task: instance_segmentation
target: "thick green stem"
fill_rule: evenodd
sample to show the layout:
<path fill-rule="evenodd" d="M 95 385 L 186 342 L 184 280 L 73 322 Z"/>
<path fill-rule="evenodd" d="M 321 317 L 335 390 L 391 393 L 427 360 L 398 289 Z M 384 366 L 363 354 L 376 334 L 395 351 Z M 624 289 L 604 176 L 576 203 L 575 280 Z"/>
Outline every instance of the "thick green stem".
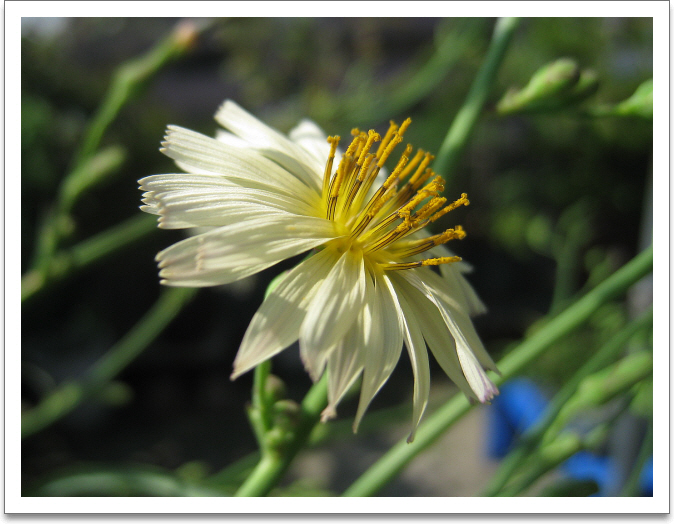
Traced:
<path fill-rule="evenodd" d="M 631 286 L 652 270 L 653 251 L 651 246 L 549 322 L 530 338 L 521 343 L 499 362 L 498 366 L 502 373 L 501 377 L 494 377 L 494 381 L 497 385 L 514 376 L 542 354 L 551 345 L 583 324 L 603 304 L 621 295 Z M 343 496 L 370 496 L 375 494 L 400 472 L 413 458 L 427 448 L 470 409 L 470 405 L 464 396 L 456 395 L 431 416 L 419 428 L 414 442 L 410 444 L 403 440 L 396 444 L 345 491 Z"/>
<path fill-rule="evenodd" d="M 496 24 L 492 40 L 485 59 L 471 87 L 464 103 L 455 117 L 438 153 L 433 167 L 435 171 L 448 178 L 454 169 L 483 108 L 499 67 L 514 33 L 519 24 L 519 18 L 500 18 Z"/>
<path fill-rule="evenodd" d="M 292 435 L 292 439 L 282 447 L 274 449 L 262 449 L 262 458 L 250 475 L 235 494 L 235 496 L 265 496 L 274 488 L 291 463 L 293 459 L 306 443 L 311 432 L 320 419 L 320 415 L 327 403 L 327 377 L 325 376 L 312 387 L 305 397 L 301 405 L 300 419 Z"/>
<path fill-rule="evenodd" d="M 165 291 L 154 305 L 130 332 L 108 351 L 91 369 L 82 380 L 67 382 L 59 386 L 36 406 L 22 414 L 22 438 L 34 434 L 67 415 L 84 400 L 98 391 L 136 358 L 157 336 L 178 313 L 187 301 L 195 294 L 196 290 L 188 288 L 172 288 Z"/>

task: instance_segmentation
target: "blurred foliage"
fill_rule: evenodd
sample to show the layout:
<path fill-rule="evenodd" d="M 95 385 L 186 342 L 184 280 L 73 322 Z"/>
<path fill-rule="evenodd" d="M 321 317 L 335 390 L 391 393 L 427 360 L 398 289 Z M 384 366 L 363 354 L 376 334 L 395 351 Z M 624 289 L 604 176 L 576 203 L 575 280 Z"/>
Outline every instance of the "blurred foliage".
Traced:
<path fill-rule="evenodd" d="M 467 191 L 472 204 L 453 217 L 468 232 L 468 238 L 453 248 L 477 269 L 470 279 L 490 310 L 476 322 L 478 329 L 495 360 L 549 311 L 555 311 L 630 259 L 647 239 L 640 228 L 651 170 L 652 124 L 647 118 L 648 82 L 652 77 L 652 21 L 646 18 L 524 19 L 500 69 L 495 86 L 465 154 L 446 185 L 449 198 Z M 328 132 L 345 134 L 352 127 L 385 129 L 388 119 L 413 118 L 407 137 L 416 146 L 436 152 L 465 97 L 489 43 L 494 19 L 376 18 L 231 18 L 213 21 L 187 56 L 164 67 L 113 122 L 100 143 L 109 156 L 97 160 L 114 164 L 114 174 L 73 203 L 71 230 L 62 247 L 67 248 L 140 213 L 136 180 L 150 174 L 176 171 L 171 161 L 157 152 L 166 124 L 176 124 L 210 134 L 216 129 L 211 115 L 225 98 L 232 98 L 263 121 L 286 132 L 301 118 L 312 118 Z M 272 277 L 293 265 L 292 260 L 241 283 L 199 293 L 154 344 L 107 389 L 57 424 L 23 442 L 24 486 L 32 486 L 49 473 L 88 461 L 138 463 L 176 472 L 177 479 L 191 479 L 218 470 L 256 448 L 242 407 L 250 399 L 250 376 L 231 383 L 227 379 L 239 342 Z M 120 64 L 145 52 L 175 27 L 173 19 L 24 19 L 22 46 L 21 210 L 22 270 L 31 267 L 38 225 L 54 201 L 84 133 Z M 153 231 L 138 242 L 101 260 L 36 296 L 22 311 L 23 407 L 31 407 L 63 381 L 80 375 L 131 328 L 159 296 L 154 254 L 182 237 L 179 231 Z M 541 67 L 568 56 L 580 72 L 594 70 L 598 87 L 571 110 L 498 116 L 495 105 L 512 86 L 525 86 Z M 530 372 L 552 389 L 558 385 L 629 316 L 624 303 L 604 305 L 586 328 L 560 342 Z M 284 376 L 290 398 L 299 399 L 310 383 L 292 350 L 274 360 L 275 373 Z M 153 482 L 153 471 L 143 468 L 111 472 L 111 493 L 131 493 L 129 486 Z M 41 490 L 98 489 L 87 471 L 42 484 Z M 411 388 L 389 385 L 382 390 L 373 408 L 399 404 Z M 323 488 L 298 484 L 282 489 L 284 494 L 323 493 Z M 410 370 L 402 361 L 391 382 L 411 384 Z M 158 490 L 164 495 L 191 488 L 178 480 Z M 648 392 L 636 395 L 633 409 L 648 410 Z M 344 465 L 343 476 L 355 475 L 361 467 Z M 572 492 L 590 492 L 590 485 L 568 486 Z"/>

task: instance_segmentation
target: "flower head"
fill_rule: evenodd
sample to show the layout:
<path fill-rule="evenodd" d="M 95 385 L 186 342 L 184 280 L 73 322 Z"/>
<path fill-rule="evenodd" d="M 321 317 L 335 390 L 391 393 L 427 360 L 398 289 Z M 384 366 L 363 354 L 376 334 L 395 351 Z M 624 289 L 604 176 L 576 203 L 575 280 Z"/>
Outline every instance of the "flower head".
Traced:
<path fill-rule="evenodd" d="M 344 152 L 339 151 L 340 136 L 326 137 L 314 123 L 304 120 L 286 137 L 262 123 L 229 100 L 217 112 L 215 119 L 226 129 L 213 138 L 176 126 L 169 126 L 162 151 L 187 173 L 154 175 L 140 180 L 145 211 L 159 216 L 159 228 L 210 228 L 171 246 L 157 254 L 162 284 L 173 286 L 211 286 L 232 282 L 258 272 L 282 260 L 312 250 L 313 254 L 287 273 L 254 315 L 234 361 L 234 379 L 299 340 L 300 356 L 313 381 L 327 371 L 329 404 L 322 418 L 335 417 L 337 405 L 352 384 L 362 375 L 360 401 L 354 424 L 355 430 L 373 397 L 386 382 L 399 359 L 404 342 L 415 374 L 413 424 L 416 430 L 429 398 L 430 379 L 427 346 L 446 373 L 469 398 L 487 403 L 498 391 L 484 371 L 497 369 L 478 338 L 468 315 L 483 311 L 483 305 L 463 276 L 470 268 L 443 245 L 466 236 L 460 225 L 433 235 L 423 228 L 461 205 L 468 205 L 467 194 L 450 203 L 442 196 L 443 180 L 428 167 L 433 156 L 401 144 L 410 121 L 391 125 L 385 135 L 355 129 Z M 389 174 L 383 164 L 397 158 Z"/>

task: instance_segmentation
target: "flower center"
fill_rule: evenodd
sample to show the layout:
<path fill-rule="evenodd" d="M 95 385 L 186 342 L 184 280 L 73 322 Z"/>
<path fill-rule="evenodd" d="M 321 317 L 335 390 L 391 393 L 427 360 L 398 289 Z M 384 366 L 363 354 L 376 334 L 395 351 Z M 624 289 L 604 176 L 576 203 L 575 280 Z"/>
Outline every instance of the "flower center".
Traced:
<path fill-rule="evenodd" d="M 413 147 L 408 143 L 392 172 L 380 186 L 368 197 L 381 169 L 397 145 L 403 141 L 403 136 L 412 121 L 408 118 L 399 126 L 391 121 L 389 129 L 383 138 L 373 130 L 366 133 L 354 128 L 351 133 L 353 138 L 334 173 L 333 164 L 340 136 L 327 137 L 331 148 L 324 172 L 322 200 L 326 218 L 334 221 L 343 236 L 331 242 L 332 246 L 342 252 L 349 249 L 360 250 L 386 270 L 405 269 L 460 261 L 461 257 L 445 257 L 405 261 L 450 240 L 465 238 L 465 233 L 459 225 L 438 234 L 412 240 L 406 238 L 458 207 L 470 204 L 465 193 L 457 200 L 447 205 L 447 199 L 440 195 L 444 189 L 444 180 L 428 167 L 434 156 L 419 149 L 410 161 Z M 374 142 L 380 142 L 375 153 L 371 152 Z"/>

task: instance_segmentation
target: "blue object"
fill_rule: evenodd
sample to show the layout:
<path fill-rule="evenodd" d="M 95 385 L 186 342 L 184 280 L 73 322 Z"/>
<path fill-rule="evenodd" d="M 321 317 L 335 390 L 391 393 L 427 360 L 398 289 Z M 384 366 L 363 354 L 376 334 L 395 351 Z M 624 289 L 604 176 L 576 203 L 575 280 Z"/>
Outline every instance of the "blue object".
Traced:
<path fill-rule="evenodd" d="M 544 393 L 532 380 L 519 378 L 510 381 L 502 386 L 500 395 L 494 399 L 489 410 L 488 453 L 491 458 L 502 459 L 509 451 L 517 439 L 540 419 L 546 409 L 548 401 Z M 570 458 L 559 469 L 569 477 L 578 480 L 594 480 L 599 488 L 598 497 L 617 492 L 620 486 L 614 485 L 619 479 L 615 462 L 611 457 L 597 455 L 586 451 L 581 451 Z M 641 496 L 652 496 L 653 486 L 653 464 L 652 459 L 644 465 L 640 479 Z"/>
<path fill-rule="evenodd" d="M 490 426 L 488 446 L 489 457 L 498 458 L 504 457 L 512 446 L 515 439 L 534 424 L 542 416 L 547 404 L 547 400 L 538 386 L 532 380 L 521 378 L 512 380 L 502 386 L 500 395 L 493 400 L 490 410 Z"/>
<path fill-rule="evenodd" d="M 651 497 L 653 496 L 653 457 L 651 456 L 648 461 L 646 461 L 640 475 L 640 487 L 642 492 L 641 494 L 642 496 Z"/>

